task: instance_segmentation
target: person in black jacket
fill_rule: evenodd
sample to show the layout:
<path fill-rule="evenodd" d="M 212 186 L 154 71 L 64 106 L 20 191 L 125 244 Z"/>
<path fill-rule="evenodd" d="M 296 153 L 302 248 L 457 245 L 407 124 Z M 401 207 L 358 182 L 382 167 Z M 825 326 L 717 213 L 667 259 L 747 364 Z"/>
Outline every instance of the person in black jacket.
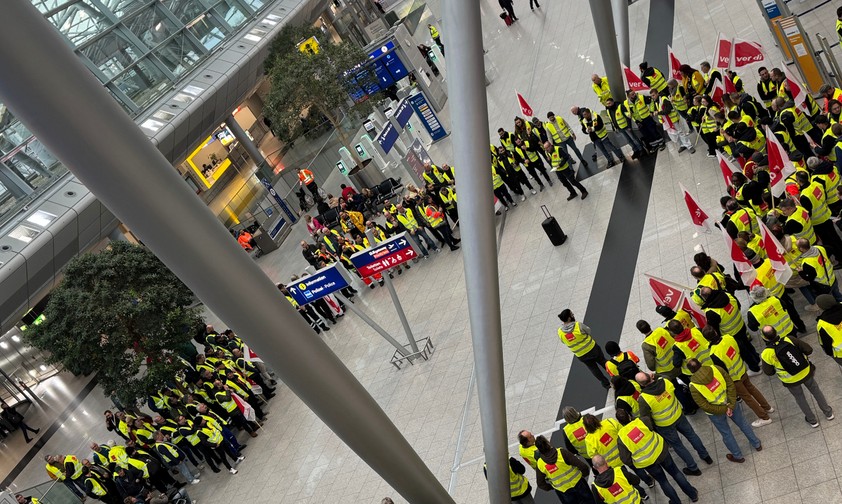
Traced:
<path fill-rule="evenodd" d="M 8 423 L 15 427 L 19 427 L 23 433 L 26 443 L 30 443 L 33 440 L 29 438 L 28 433 L 29 432 L 36 434 L 40 433 L 40 429 L 33 429 L 25 423 L 23 415 L 22 415 L 13 408 L 11 408 L 7 403 L 2 403 L 2 412 L 0 415 Z"/>
<path fill-rule="evenodd" d="M 816 298 L 816 303 L 823 312 L 816 318 L 817 324 L 818 342 L 824 352 L 842 366 L 842 353 L 834 346 L 834 337 L 839 331 L 838 327 L 842 324 L 842 304 L 838 303 L 832 295 L 822 294 Z"/>
<path fill-rule="evenodd" d="M 512 21 L 517 21 L 518 19 L 515 14 L 513 8 L 513 0 L 498 0 L 500 7 L 504 9 L 508 14 L 511 17 Z"/>

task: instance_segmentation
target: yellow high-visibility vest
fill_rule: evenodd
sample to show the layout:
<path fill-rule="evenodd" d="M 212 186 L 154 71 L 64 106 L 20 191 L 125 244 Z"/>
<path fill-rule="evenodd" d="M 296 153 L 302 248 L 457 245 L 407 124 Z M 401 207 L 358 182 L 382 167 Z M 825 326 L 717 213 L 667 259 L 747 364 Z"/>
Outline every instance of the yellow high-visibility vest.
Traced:
<path fill-rule="evenodd" d="M 573 330 L 570 332 L 564 332 L 560 327 L 558 330 L 559 337 L 564 344 L 569 347 L 572 352 L 578 357 L 582 357 L 595 347 L 596 343 L 591 336 L 581 332 L 579 322 L 575 322 Z"/>
<path fill-rule="evenodd" d="M 739 353 L 739 347 L 733 336 L 727 334 L 722 336 L 721 340 L 717 343 L 711 346 L 711 353 L 724 363 L 731 378 L 735 381 L 741 380 L 747 372 L 747 368 Z"/>

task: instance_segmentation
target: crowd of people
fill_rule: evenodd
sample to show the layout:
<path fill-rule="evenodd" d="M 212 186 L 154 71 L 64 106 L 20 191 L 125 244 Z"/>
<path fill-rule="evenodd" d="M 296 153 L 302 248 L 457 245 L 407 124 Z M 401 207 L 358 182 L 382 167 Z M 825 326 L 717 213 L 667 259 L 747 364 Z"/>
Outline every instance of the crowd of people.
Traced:
<path fill-rule="evenodd" d="M 815 377 L 817 367 L 809 360 L 814 348 L 800 337 L 809 331 L 803 315 L 810 313 L 821 349 L 842 367 L 842 299 L 835 270 L 842 258 L 842 241 L 832 219 L 842 211 L 839 175 L 842 144 L 842 91 L 829 85 L 822 86 L 823 107 L 808 94 L 802 103 L 794 103 L 784 72 L 760 67 L 756 99 L 749 94 L 737 74 L 726 73 L 738 91 L 719 95 L 720 103 L 710 96 L 722 74 L 705 62 L 699 71 L 687 65 L 682 66 L 683 81 L 667 80 L 659 70 L 641 64 L 642 79 L 651 87 L 650 99 L 630 91 L 626 103 L 615 105 L 605 78 L 593 75 L 594 90 L 618 129 L 639 156 L 663 147 L 663 136 L 652 126 L 657 116 L 680 152 L 692 149 L 691 132 L 697 132 L 713 157 L 718 152 L 740 164 L 721 200 L 722 213 L 716 225 L 724 229 L 756 269 L 747 286 L 736 267 L 733 274 L 705 252 L 696 253 L 689 274 L 697 284 L 683 307 L 656 306 L 662 322 L 637 321 L 636 328 L 644 337 L 641 350 L 646 370 L 641 370 L 641 358 L 615 341 L 606 342 L 604 350 L 569 308 L 560 313 L 559 339 L 606 389 L 613 390 L 615 415 L 601 419 L 569 407 L 563 408 L 563 446 L 555 446 L 547 439 L 524 430 L 518 434 L 520 457 L 535 471 L 538 488 L 555 492 L 562 503 L 639 502 L 648 498 L 641 481 L 650 489 L 658 485 L 671 504 L 682 502 L 673 483 L 694 503 L 700 494 L 687 478 L 702 474 L 696 459 L 712 464 L 712 456 L 686 417 L 702 410 L 721 436 L 730 463 L 745 463 L 745 457 L 730 426 L 736 426 L 753 450 L 761 452 L 763 445 L 755 430 L 772 423 L 773 404 L 751 383 L 751 377 L 763 374 L 775 377 L 794 398 L 808 425 L 819 428 L 819 417 L 811 407 L 806 393 L 810 393 L 826 421 L 836 418 Z M 796 171 L 785 179 L 785 189 L 779 197 L 773 195 L 763 126 L 768 126 L 786 151 Z M 781 284 L 761 236 L 759 218 L 782 246 L 792 277 Z M 512 457 L 509 467 L 513 501 L 531 502 L 532 491 L 523 463 Z M 607 159 L 615 148 L 598 132 L 590 137 Z M 573 112 L 599 132 L 605 127 L 580 106 Z M 641 139 L 635 148 L 635 133 L 624 119 L 636 122 Z M 793 297 L 798 289 L 807 304 L 799 309 Z M 681 469 L 674 463 L 669 447 L 685 463 Z M 738 290 L 747 293 L 749 304 L 745 305 L 737 299 Z M 757 419 L 748 419 L 743 407 L 748 407 Z M 695 458 L 682 438 L 691 444 Z M 752 339 L 749 330 L 761 337 Z"/>
<path fill-rule="evenodd" d="M 275 381 L 260 360 L 249 355 L 248 349 L 232 331 L 217 332 L 210 324 L 197 333 L 196 340 L 204 346 L 204 351 L 191 359 L 181 358 L 183 365 L 175 380 L 148 398 L 147 405 L 152 414 L 145 413 L 138 408 L 127 407 L 115 412 L 105 410 L 104 419 L 107 430 L 115 435 L 115 439 L 92 443 L 88 455 L 56 454 L 45 456 L 46 470 L 50 478 L 61 482 L 83 501 L 89 498 L 109 504 L 164 503 L 195 504 L 184 487 L 200 483 L 200 471 L 207 467 L 214 473 L 221 472 L 220 465 L 233 475 L 237 474 L 236 466 L 244 460 L 245 444 L 238 441 L 237 432 L 242 431 L 256 438 L 267 413 L 263 410 L 274 394 Z M 28 503 L 29 497 L 18 495 L 17 502 Z"/>

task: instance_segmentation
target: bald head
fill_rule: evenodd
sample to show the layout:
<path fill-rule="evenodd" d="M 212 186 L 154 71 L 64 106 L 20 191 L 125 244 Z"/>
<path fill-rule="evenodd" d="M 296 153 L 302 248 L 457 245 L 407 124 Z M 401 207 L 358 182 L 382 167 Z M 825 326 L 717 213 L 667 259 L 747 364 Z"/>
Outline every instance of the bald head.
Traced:
<path fill-rule="evenodd" d="M 597 454 L 592 458 L 592 462 L 593 466 L 598 473 L 602 473 L 608 470 L 609 467 L 605 459 L 602 455 Z"/>
<path fill-rule="evenodd" d="M 644 372 L 638 372 L 635 376 L 635 380 L 639 385 L 644 386 L 650 383 L 651 379 L 650 375 Z"/>

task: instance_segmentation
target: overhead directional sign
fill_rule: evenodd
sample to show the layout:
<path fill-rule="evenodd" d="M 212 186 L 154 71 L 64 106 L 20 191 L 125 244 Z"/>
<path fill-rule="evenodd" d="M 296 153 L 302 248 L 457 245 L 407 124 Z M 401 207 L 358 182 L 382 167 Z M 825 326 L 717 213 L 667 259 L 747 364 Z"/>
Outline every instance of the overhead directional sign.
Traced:
<path fill-rule="evenodd" d="M 350 257 L 351 262 L 363 277 L 367 277 L 372 275 L 397 266 L 410 260 L 418 258 L 418 254 L 413 247 L 412 239 L 404 232 L 364 250 L 358 252 Z"/>
<path fill-rule="evenodd" d="M 349 286 L 350 281 L 345 270 L 337 264 L 334 264 L 317 271 L 313 274 L 305 277 L 300 278 L 287 286 L 290 296 L 301 305 L 309 303 Z"/>

